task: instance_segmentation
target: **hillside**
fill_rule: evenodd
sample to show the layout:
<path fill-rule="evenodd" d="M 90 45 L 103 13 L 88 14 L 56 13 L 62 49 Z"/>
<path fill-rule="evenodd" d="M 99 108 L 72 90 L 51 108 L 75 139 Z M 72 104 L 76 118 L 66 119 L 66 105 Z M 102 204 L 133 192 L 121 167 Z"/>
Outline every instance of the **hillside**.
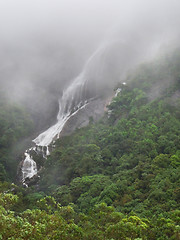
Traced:
<path fill-rule="evenodd" d="M 36 162 L 44 165 L 40 174 L 40 179 L 36 185 L 26 189 L 4 182 L 5 178 L 1 179 L 1 185 L 0 214 L 2 218 L 0 225 L 0 239 L 88 239 L 110 240 L 115 239 L 150 239 L 155 240 L 180 239 L 179 225 L 180 213 L 179 209 L 180 191 L 180 67 L 180 49 L 175 50 L 152 62 L 143 64 L 125 79 L 126 85 L 120 84 L 115 88 L 121 89 L 117 95 L 108 106 L 108 111 L 100 121 L 95 123 L 91 118 L 88 127 L 77 129 L 72 135 L 63 137 L 57 140 L 50 156 L 45 161 L 39 156 L 35 157 Z"/>

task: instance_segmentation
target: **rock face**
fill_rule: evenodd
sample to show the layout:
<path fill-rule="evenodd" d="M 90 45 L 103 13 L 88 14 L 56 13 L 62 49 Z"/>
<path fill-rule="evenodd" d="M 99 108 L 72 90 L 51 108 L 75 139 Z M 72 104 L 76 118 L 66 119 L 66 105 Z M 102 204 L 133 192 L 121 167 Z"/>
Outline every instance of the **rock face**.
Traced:
<path fill-rule="evenodd" d="M 105 109 L 107 100 L 97 99 L 88 104 L 85 108 L 81 109 L 78 113 L 74 115 L 68 120 L 64 126 L 60 136 L 64 136 L 72 134 L 77 128 L 81 128 L 87 126 L 91 120 L 92 119 L 93 121 L 97 121 L 103 116 Z"/>

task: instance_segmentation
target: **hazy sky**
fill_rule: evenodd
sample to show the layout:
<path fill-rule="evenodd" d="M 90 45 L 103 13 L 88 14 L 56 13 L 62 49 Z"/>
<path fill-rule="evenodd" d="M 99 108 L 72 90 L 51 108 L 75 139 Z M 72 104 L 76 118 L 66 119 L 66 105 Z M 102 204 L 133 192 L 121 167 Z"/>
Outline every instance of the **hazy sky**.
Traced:
<path fill-rule="evenodd" d="M 158 47 L 161 42 L 168 44 L 171 39 L 179 39 L 180 19 L 180 0 L 0 0 L 0 84 L 5 83 L 9 83 L 8 88 L 18 96 L 22 96 L 27 86 L 31 95 L 35 89 L 33 82 L 43 84 L 49 86 L 54 82 L 67 82 L 77 75 L 82 68 L 86 60 L 101 43 L 106 39 L 119 39 L 123 42 L 127 43 L 126 52 L 129 48 L 129 53 L 124 52 L 122 57 L 131 58 L 131 49 L 134 48 L 140 53 L 146 52 L 150 55 Z"/>
<path fill-rule="evenodd" d="M 180 21 L 179 13 L 180 9 L 180 0 L 0 0 L 0 40 L 2 41 L 11 42 L 15 40 L 20 41 L 26 40 L 32 41 L 34 38 L 45 37 L 49 39 L 49 41 L 54 40 L 58 41 L 60 39 L 71 41 L 81 41 L 85 44 L 88 39 L 95 40 L 100 40 L 107 35 L 117 30 L 126 28 L 129 30 L 138 27 L 143 23 L 153 35 L 157 30 L 162 32 L 178 30 L 178 28 Z"/>

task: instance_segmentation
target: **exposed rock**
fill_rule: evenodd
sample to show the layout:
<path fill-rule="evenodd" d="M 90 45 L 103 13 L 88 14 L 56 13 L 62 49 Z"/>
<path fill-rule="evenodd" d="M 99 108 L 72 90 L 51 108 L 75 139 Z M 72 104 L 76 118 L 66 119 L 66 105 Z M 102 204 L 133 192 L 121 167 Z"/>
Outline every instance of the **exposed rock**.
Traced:
<path fill-rule="evenodd" d="M 78 113 L 74 115 L 68 120 L 63 128 L 63 129 L 60 136 L 64 136 L 72 134 L 74 130 L 75 131 L 78 128 L 84 127 L 88 125 L 90 121 L 90 119 L 93 119 L 93 121 L 97 121 L 103 116 L 107 102 L 107 100 L 103 99 L 103 100 L 99 98 L 91 102 L 84 108 L 78 111 Z"/>

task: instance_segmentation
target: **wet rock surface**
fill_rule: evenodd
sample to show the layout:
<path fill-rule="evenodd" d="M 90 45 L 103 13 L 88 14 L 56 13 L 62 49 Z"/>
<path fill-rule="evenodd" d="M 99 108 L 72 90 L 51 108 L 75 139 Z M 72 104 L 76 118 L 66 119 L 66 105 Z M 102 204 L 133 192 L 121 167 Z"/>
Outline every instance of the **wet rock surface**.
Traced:
<path fill-rule="evenodd" d="M 87 126 L 91 120 L 96 121 L 97 121 L 103 116 L 105 109 L 107 100 L 97 99 L 88 104 L 85 108 L 81 109 L 78 113 L 73 116 L 68 120 L 63 128 L 62 132 L 61 132 L 60 136 L 64 136 L 72 134 L 77 128 L 81 128 Z"/>

